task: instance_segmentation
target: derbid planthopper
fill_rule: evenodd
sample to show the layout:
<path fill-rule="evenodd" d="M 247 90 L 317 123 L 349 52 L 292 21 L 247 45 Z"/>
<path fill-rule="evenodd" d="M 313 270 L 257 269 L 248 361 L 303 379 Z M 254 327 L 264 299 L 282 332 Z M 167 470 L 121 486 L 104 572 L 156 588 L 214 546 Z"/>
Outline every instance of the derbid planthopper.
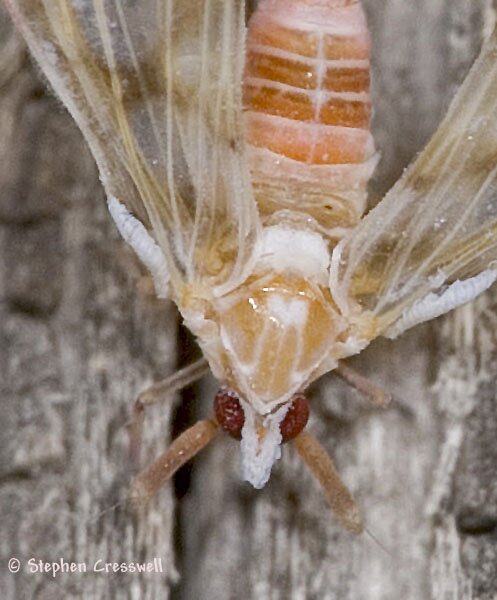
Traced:
<path fill-rule="evenodd" d="M 172 298 L 206 357 L 167 382 L 167 387 L 179 386 L 204 373 L 206 363 L 220 383 L 212 419 L 199 422 L 176 439 L 167 452 L 133 479 L 133 495 L 151 497 L 178 467 L 204 447 L 222 428 L 241 441 L 242 477 L 258 488 L 265 484 L 283 443 L 290 440 L 321 484 L 333 509 L 345 528 L 357 533 L 364 529 L 356 502 L 341 481 L 324 449 L 305 428 L 309 407 L 303 391 L 322 374 L 335 370 L 360 387 L 375 391 L 340 361 L 363 350 L 377 336 L 395 337 L 409 328 L 474 299 L 497 279 L 497 33 L 490 37 L 430 143 L 380 203 L 365 216 L 368 182 L 378 160 L 370 131 L 369 34 L 361 3 L 356 0 L 261 0 L 246 28 L 244 0 L 6 0 L 7 7 L 44 73 L 80 127 L 94 155 L 117 228 L 152 274 L 158 296 Z M 140 434 L 143 404 L 156 400 L 164 386 L 157 385 L 136 406 L 134 428 L 134 452 Z"/>

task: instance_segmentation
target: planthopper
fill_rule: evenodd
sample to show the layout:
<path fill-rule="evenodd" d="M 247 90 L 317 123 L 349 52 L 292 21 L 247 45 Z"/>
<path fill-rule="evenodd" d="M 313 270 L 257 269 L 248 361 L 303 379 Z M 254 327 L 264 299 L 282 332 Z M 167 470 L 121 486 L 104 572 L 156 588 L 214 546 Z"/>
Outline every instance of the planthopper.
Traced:
<path fill-rule="evenodd" d="M 317 377 L 334 370 L 382 405 L 388 397 L 341 361 L 361 351 L 377 336 L 395 337 L 411 327 L 474 299 L 497 280 L 497 33 L 490 37 L 430 143 L 379 204 L 366 214 L 367 186 L 378 159 L 370 129 L 370 40 L 363 8 L 358 0 L 260 0 L 247 25 L 244 0 L 6 0 L 7 7 L 43 72 L 80 127 L 94 155 L 115 224 L 152 275 L 158 297 L 172 299 L 206 357 L 142 394 L 135 407 L 132 434 L 133 457 L 137 458 L 144 406 L 203 375 L 208 366 L 220 384 L 211 419 L 199 422 L 177 438 L 163 456 L 133 478 L 132 495 L 149 498 L 181 466 L 223 430 L 240 440 L 242 476 L 255 487 L 264 487 L 284 442 L 291 441 L 320 483 L 340 522 L 353 533 L 363 530 L 359 509 L 320 443 L 305 429 L 309 408 L 304 391 Z"/>

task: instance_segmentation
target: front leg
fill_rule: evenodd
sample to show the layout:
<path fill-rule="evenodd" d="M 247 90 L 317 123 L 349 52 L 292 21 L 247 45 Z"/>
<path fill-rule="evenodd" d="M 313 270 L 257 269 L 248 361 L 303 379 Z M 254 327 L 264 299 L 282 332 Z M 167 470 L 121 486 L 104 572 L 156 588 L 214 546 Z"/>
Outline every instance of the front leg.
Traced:
<path fill-rule="evenodd" d="M 140 458 L 145 408 L 150 405 L 162 401 L 171 400 L 175 394 L 203 377 L 209 370 L 208 364 L 205 358 L 201 358 L 193 363 L 177 371 L 170 376 L 161 381 L 155 383 L 141 392 L 134 404 L 129 431 L 129 448 L 131 468 L 134 473 L 140 469 Z"/>
<path fill-rule="evenodd" d="M 384 389 L 373 382 L 356 371 L 351 367 L 343 362 L 340 362 L 334 372 L 350 385 L 355 388 L 370 400 L 373 405 L 380 408 L 386 408 L 390 403 L 392 399 L 392 395 Z"/>

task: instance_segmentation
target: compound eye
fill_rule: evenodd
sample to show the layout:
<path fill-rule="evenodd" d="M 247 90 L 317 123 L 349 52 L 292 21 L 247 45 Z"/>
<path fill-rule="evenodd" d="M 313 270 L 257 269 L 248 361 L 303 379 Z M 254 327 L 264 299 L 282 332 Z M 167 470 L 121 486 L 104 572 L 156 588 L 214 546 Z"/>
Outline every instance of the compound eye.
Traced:
<path fill-rule="evenodd" d="M 303 430 L 307 423 L 309 415 L 309 408 L 307 398 L 302 394 L 298 394 L 293 397 L 289 410 L 280 424 L 280 429 L 282 437 L 282 443 L 288 442 L 296 437 Z"/>
<path fill-rule="evenodd" d="M 215 416 L 222 429 L 235 439 L 241 440 L 241 433 L 245 419 L 244 411 L 240 403 L 238 395 L 234 391 L 227 387 L 221 387 L 216 394 L 214 404 L 214 408 Z"/>
<path fill-rule="evenodd" d="M 216 419 L 223 430 L 227 432 L 231 437 L 240 440 L 242 430 L 245 420 L 244 412 L 239 400 L 239 396 L 231 389 L 223 386 L 217 391 L 214 402 L 214 410 Z M 307 398 L 302 394 L 298 394 L 293 397 L 289 410 L 280 424 L 280 430 L 283 444 L 293 439 L 303 430 L 307 423 L 309 415 L 309 408 Z"/>

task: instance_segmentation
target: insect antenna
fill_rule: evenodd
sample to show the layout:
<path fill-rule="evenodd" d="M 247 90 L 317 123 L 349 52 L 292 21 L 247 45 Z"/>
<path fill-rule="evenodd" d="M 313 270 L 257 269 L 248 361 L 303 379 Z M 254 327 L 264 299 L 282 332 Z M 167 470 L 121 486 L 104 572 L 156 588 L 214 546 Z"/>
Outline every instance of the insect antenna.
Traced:
<path fill-rule="evenodd" d="M 98 512 L 94 515 L 86 519 L 86 523 L 90 524 L 98 521 L 106 515 L 114 512 L 118 509 L 125 507 L 129 504 L 129 500 L 126 495 L 122 499 L 104 508 Z"/>
<path fill-rule="evenodd" d="M 317 439 L 308 432 L 304 431 L 295 438 L 294 444 L 305 463 L 322 486 L 330 506 L 342 525 L 349 531 L 356 534 L 365 533 L 387 554 L 393 559 L 393 555 L 363 523 L 361 517 L 358 505 L 350 492 L 340 478 L 331 458 Z"/>
<path fill-rule="evenodd" d="M 306 431 L 302 431 L 295 439 L 293 443 L 304 462 L 321 485 L 330 506 L 342 525 L 349 531 L 356 534 L 362 533 L 364 528 L 358 505 L 350 492 L 340 478 L 332 460 L 324 448 L 313 435 Z"/>
<path fill-rule="evenodd" d="M 382 543 L 379 540 L 372 532 L 369 528 L 365 526 L 364 529 L 364 533 L 368 535 L 386 554 L 392 558 L 394 558 L 394 556 L 392 552 L 386 548 L 386 546 Z"/>
<path fill-rule="evenodd" d="M 182 466 L 213 440 L 219 432 L 219 427 L 216 419 L 200 420 L 176 438 L 165 452 L 149 466 L 133 478 L 131 486 L 130 500 L 131 504 L 137 506 L 148 501 L 176 472 Z"/>
<path fill-rule="evenodd" d="M 182 466 L 210 443 L 219 433 L 219 427 L 215 418 L 199 421 L 176 438 L 167 449 L 150 465 L 132 479 L 130 492 L 116 502 L 95 514 L 86 521 L 90 523 L 96 522 L 105 515 L 123 507 L 129 507 L 134 511 L 147 503 L 158 491 L 177 471 Z"/>

